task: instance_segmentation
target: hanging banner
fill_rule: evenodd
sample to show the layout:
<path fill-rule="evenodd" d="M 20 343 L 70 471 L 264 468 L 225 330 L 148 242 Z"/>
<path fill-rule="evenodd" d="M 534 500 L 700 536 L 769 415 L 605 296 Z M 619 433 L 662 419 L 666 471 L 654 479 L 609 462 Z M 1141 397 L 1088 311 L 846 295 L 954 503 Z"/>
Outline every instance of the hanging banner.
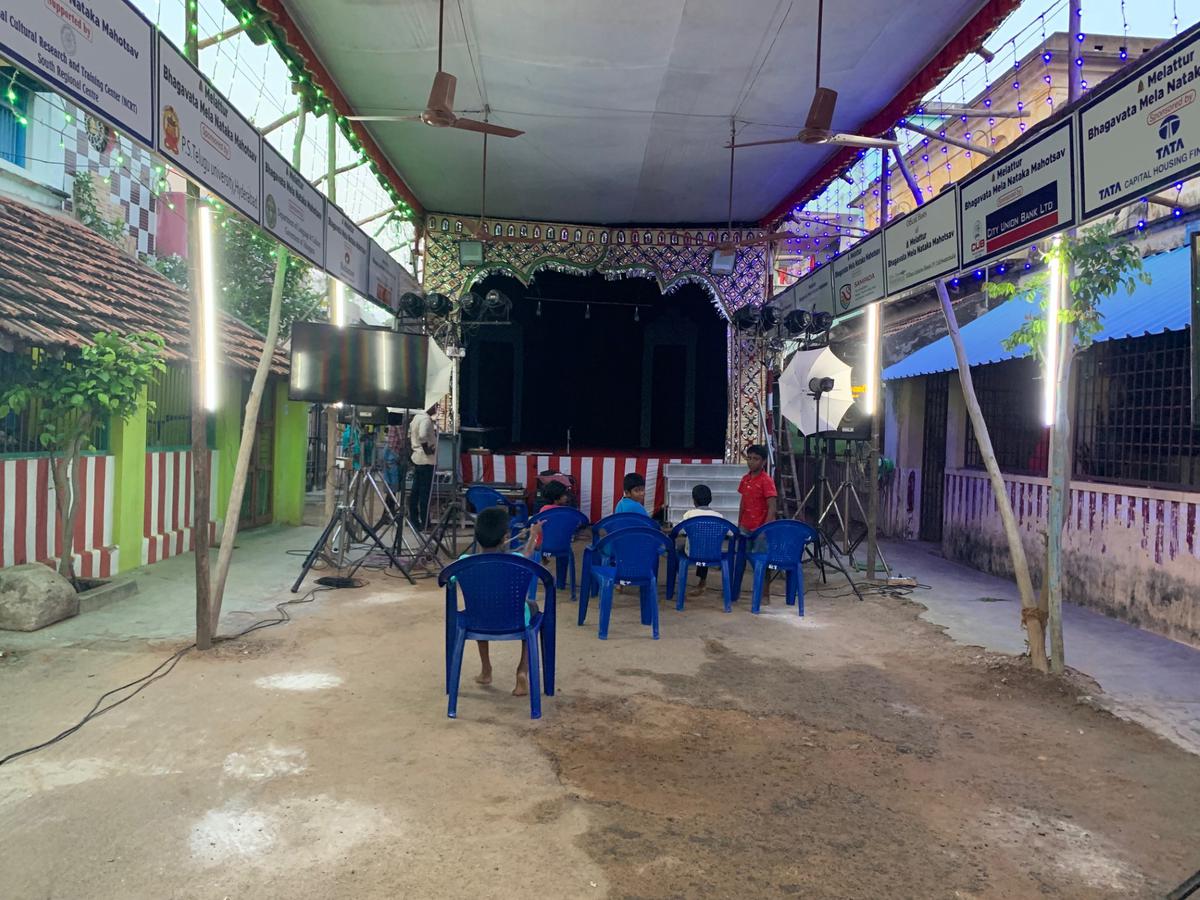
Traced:
<path fill-rule="evenodd" d="M 1080 164 L 1083 220 L 1146 196 L 1167 185 L 1183 180 L 1200 171 L 1200 106 L 1197 102 L 1197 92 L 1200 88 L 1200 30 L 1163 55 L 1156 54 L 1149 60 L 1140 62 L 1128 73 L 1103 84 L 1100 93 L 1090 98 L 1080 111 Z"/>
<path fill-rule="evenodd" d="M 905 216 L 888 225 L 884 232 L 884 242 L 886 263 L 885 278 L 886 295 L 893 295 L 955 272 L 960 268 L 957 215 L 958 201 L 956 190 L 952 187 Z"/>
<path fill-rule="evenodd" d="M 369 296 L 369 247 L 372 242 L 336 205 L 327 203 L 325 229 L 325 271 L 361 295 Z"/>
<path fill-rule="evenodd" d="M 1068 119 L 1029 141 L 1018 144 L 1015 151 L 989 163 L 959 185 L 961 260 L 963 269 L 979 265 L 1047 235 L 1075 224 L 1073 119 Z"/>
<path fill-rule="evenodd" d="M 872 302 L 883 299 L 886 295 L 884 285 L 884 258 L 882 233 L 876 233 L 835 258 L 831 263 L 834 306 L 835 315 L 841 315 L 855 310 Z"/>
<path fill-rule="evenodd" d="M 261 135 L 169 41 L 160 35 L 158 53 L 158 151 L 194 179 L 257 224 L 261 216 Z"/>
<path fill-rule="evenodd" d="M 7 58 L 149 148 L 154 148 L 154 26 L 124 0 L 20 0 L 0 9 L 0 54 Z"/>
<path fill-rule="evenodd" d="M 371 299 L 390 309 L 399 296 L 399 264 L 372 239 L 369 243 L 369 289 L 367 296 Z"/>
<path fill-rule="evenodd" d="M 265 139 L 261 145 L 262 175 L 262 203 L 261 224 L 266 230 L 292 250 L 318 267 L 324 267 L 325 210 L 326 198 L 285 160 Z"/>
<path fill-rule="evenodd" d="M 794 309 L 813 311 L 833 312 L 833 297 L 831 283 L 831 267 L 826 265 L 816 269 L 792 285 L 781 299 L 780 307 L 785 313 Z"/>

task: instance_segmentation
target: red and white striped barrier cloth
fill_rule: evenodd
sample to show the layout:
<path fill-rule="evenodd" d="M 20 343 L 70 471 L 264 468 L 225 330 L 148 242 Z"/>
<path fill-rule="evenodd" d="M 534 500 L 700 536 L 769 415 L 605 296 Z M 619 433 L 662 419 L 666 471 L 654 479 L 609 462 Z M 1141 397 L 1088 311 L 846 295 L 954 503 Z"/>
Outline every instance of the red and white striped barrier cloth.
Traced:
<path fill-rule="evenodd" d="M 142 566 L 193 550 L 194 545 L 193 533 L 194 511 L 193 507 L 191 451 L 151 451 L 145 455 L 145 500 L 143 514 L 144 522 L 141 561 Z M 215 517 L 218 477 L 218 451 L 210 451 L 211 482 L 209 526 L 210 540 L 215 540 Z"/>
<path fill-rule="evenodd" d="M 622 481 L 627 472 L 637 472 L 646 479 L 646 508 L 652 513 L 665 502 L 663 466 L 670 463 L 702 464 L 723 462 L 720 458 L 694 458 L 631 454 L 603 455 L 501 455 L 468 453 L 462 455 L 462 481 L 467 484 L 478 482 L 505 482 L 525 484 L 527 496 L 532 495 L 538 473 L 550 469 L 573 475 L 578 485 L 580 510 L 594 522 L 611 513 L 623 494 Z"/>

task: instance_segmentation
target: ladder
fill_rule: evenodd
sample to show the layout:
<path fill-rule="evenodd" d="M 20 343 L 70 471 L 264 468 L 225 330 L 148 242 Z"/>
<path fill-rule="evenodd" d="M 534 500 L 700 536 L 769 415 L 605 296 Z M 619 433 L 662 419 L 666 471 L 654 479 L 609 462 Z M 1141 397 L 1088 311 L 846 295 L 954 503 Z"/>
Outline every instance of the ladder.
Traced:
<path fill-rule="evenodd" d="M 758 410 L 760 428 L 765 437 L 768 454 L 768 470 L 776 480 L 780 518 L 801 518 L 802 511 L 800 481 L 792 445 L 790 431 L 776 405 L 772 404 L 770 415 L 766 415 L 760 406 Z M 781 464 L 779 457 L 781 453 L 785 456 Z"/>

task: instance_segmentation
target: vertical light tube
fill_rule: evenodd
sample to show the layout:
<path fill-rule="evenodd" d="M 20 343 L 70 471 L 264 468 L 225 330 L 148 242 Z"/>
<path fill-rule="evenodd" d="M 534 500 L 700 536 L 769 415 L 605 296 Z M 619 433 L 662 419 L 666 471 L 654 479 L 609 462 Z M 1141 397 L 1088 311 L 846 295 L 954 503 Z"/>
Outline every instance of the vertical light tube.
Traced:
<path fill-rule="evenodd" d="M 216 295 L 216 271 L 213 230 L 214 226 L 212 208 L 202 204 L 199 209 L 199 271 L 202 329 L 201 364 L 203 368 L 201 375 L 204 391 L 204 408 L 210 412 L 216 411 L 219 402 L 218 379 L 218 349 L 216 335 L 217 304 Z"/>
<path fill-rule="evenodd" d="M 877 302 L 868 306 L 866 310 L 867 321 L 866 326 L 867 335 L 866 346 L 866 377 L 865 412 L 869 415 L 874 415 L 877 409 L 878 397 L 877 398 L 879 373 L 877 369 L 878 352 L 880 339 L 880 311 L 881 303 Z"/>
<path fill-rule="evenodd" d="M 1043 376 L 1043 423 L 1047 428 L 1054 424 L 1056 411 L 1057 359 L 1059 334 L 1058 320 L 1061 302 L 1062 276 L 1060 264 L 1057 254 L 1053 254 L 1049 262 L 1049 278 L 1046 317 L 1046 344 L 1044 356 L 1045 362 Z M 1054 238 L 1054 245 L 1056 250 L 1060 243 L 1060 239 Z"/>
<path fill-rule="evenodd" d="M 344 327 L 346 322 L 345 313 L 345 289 L 343 284 L 340 280 L 334 279 L 333 307 L 331 311 L 331 315 L 332 323 L 339 328 Z"/>

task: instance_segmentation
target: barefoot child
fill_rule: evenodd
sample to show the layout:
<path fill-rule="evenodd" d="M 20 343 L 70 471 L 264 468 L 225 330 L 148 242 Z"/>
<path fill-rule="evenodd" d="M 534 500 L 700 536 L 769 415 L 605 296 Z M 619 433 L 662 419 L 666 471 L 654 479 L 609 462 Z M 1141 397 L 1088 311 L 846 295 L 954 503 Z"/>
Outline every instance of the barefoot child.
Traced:
<path fill-rule="evenodd" d="M 480 512 L 475 522 L 475 537 L 481 553 L 503 553 L 505 544 L 509 537 L 509 514 L 503 507 L 491 507 Z M 516 696 L 528 695 L 528 649 L 522 641 L 521 657 L 516 674 L 516 683 L 512 693 Z M 489 641 L 477 641 L 481 662 L 481 674 L 474 680 L 483 686 L 492 682 L 492 668 L 489 655 Z M 529 536 L 520 555 L 531 557 L 536 553 L 536 548 L 540 543 L 541 522 L 530 525 Z M 532 615 L 538 611 L 535 603 L 527 600 L 525 612 L 525 624 L 529 624 Z"/>
<path fill-rule="evenodd" d="M 695 485 L 692 490 L 693 508 L 684 513 L 680 519 L 680 523 L 699 516 L 715 515 L 709 507 L 712 501 L 712 491 L 707 485 Z M 688 591 L 688 596 L 698 596 L 704 591 L 708 574 L 708 566 L 696 565 L 696 572 L 698 579 L 697 585 Z M 686 538 L 684 550 L 687 551 Z"/>

